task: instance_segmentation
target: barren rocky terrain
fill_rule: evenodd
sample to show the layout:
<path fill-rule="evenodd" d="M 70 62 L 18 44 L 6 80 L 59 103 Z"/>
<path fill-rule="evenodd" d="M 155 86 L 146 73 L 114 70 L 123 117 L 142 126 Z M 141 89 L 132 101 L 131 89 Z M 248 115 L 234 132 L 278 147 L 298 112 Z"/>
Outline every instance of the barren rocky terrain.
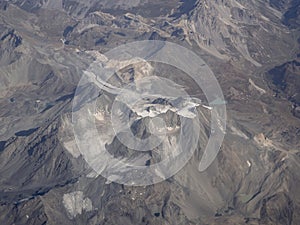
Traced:
<path fill-rule="evenodd" d="M 144 224 L 155 225 L 253 224 L 299 225 L 300 221 L 300 52 L 299 46 L 300 0 L 250 0 L 246 2 L 239 0 L 189 0 L 185 1 L 111 0 L 0 0 L 0 224 L 8 225 L 17 224 L 67 224 L 114 225 Z M 133 111 L 138 118 L 132 129 L 139 136 L 145 135 L 145 124 L 151 115 L 159 113 L 167 119 L 169 132 L 174 134 L 178 125 L 178 114 L 188 117 L 191 104 L 201 116 L 201 130 L 195 153 L 181 171 L 166 180 L 153 185 L 137 187 L 111 182 L 95 172 L 85 160 L 75 141 L 72 117 L 72 104 L 78 84 L 85 70 L 96 60 L 109 64 L 122 62 L 106 62 L 103 54 L 117 46 L 139 40 L 157 40 L 173 42 L 193 51 L 207 63 L 217 78 L 223 91 L 227 109 L 227 128 L 221 150 L 211 166 L 202 173 L 197 170 L 210 134 L 210 110 L 188 99 L 180 99 L 179 105 L 168 106 L 168 99 L 157 98 L 144 101 L 153 110 L 137 108 Z M 140 62 L 132 64 L 115 74 L 110 83 L 116 86 L 156 73 L 158 67 L 163 77 L 171 78 L 186 87 L 186 91 L 207 103 L 204 95 L 182 71 L 159 63 Z M 133 157 L 136 153 L 119 142 L 109 131 L 107 120 L 107 106 L 112 106 L 111 97 L 113 89 L 102 91 L 98 98 L 96 118 L 98 132 L 104 135 L 107 150 L 116 157 Z M 141 164 L 150 165 L 160 160 L 162 155 L 147 152 Z M 172 145 L 168 149 L 172 153 Z"/>

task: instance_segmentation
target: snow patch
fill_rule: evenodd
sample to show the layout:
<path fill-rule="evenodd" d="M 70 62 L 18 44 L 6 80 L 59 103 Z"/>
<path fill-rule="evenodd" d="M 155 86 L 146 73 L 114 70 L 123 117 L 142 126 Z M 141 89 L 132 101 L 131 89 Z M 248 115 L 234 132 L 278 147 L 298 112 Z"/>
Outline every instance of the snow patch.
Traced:
<path fill-rule="evenodd" d="M 248 159 L 247 161 L 248 167 L 251 167 L 252 165 L 252 164 Z"/>
<path fill-rule="evenodd" d="M 63 203 L 65 208 L 71 217 L 74 218 L 78 215 L 82 214 L 83 211 L 87 212 L 93 210 L 92 201 L 88 198 L 84 198 L 83 192 L 81 191 L 75 191 L 77 192 L 67 193 L 69 194 L 64 194 L 63 199 Z"/>

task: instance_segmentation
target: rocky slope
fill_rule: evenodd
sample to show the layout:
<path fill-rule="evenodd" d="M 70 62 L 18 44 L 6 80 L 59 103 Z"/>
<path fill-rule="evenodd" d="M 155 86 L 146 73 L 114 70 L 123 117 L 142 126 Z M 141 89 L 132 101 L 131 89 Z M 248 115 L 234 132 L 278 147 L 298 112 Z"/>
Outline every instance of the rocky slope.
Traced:
<path fill-rule="evenodd" d="M 0 124 L 0 224 L 163 224 L 300 224 L 299 166 L 300 129 L 299 112 L 299 60 L 296 55 L 299 51 L 299 1 L 291 0 L 275 1 L 203 0 L 182 2 L 178 1 L 75 1 L 65 0 L 59 1 L 16 0 L 12 1 L 0 1 Z M 204 173 L 197 170 L 209 134 L 209 111 L 197 105 L 197 112 L 203 116 L 199 146 L 192 159 L 179 173 L 165 181 L 151 186 L 134 187 L 111 183 L 104 178 L 96 175 L 85 161 L 75 142 L 71 117 L 72 103 L 77 85 L 83 72 L 97 56 L 118 45 L 136 40 L 166 40 L 181 44 L 202 56 L 212 69 L 219 81 L 227 101 L 228 125 L 224 142 L 216 160 Z M 159 65 L 142 63 L 128 68 L 116 75 L 113 84 L 118 85 L 144 75 L 145 70 Z M 195 91 L 197 96 L 201 96 L 181 71 L 160 65 L 165 74 L 190 87 L 189 91 Z M 109 92 L 100 96 L 99 112 L 95 116 L 99 123 L 97 128 L 102 132 L 107 124 L 103 122 L 105 106 L 111 104 Z M 115 156 L 131 156 L 135 153 L 114 139 L 107 148 Z M 141 118 L 133 128 L 138 135 L 146 134 L 145 119 Z M 167 107 L 162 98 L 149 103 L 156 114 L 160 105 Z M 171 125 L 178 125 L 175 113 L 163 113 Z M 159 155 L 149 153 L 145 163 L 149 165 L 161 159 Z M 147 112 L 136 109 L 135 113 L 143 115 Z"/>

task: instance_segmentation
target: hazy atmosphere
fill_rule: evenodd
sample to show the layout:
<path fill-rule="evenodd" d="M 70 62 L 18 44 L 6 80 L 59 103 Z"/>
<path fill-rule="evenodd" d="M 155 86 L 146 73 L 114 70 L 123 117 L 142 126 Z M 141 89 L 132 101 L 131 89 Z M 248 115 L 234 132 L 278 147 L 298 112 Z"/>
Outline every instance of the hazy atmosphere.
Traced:
<path fill-rule="evenodd" d="M 232 225 L 300 225 L 300 0 L 75 0 L 0 0 L 0 225 Z"/>

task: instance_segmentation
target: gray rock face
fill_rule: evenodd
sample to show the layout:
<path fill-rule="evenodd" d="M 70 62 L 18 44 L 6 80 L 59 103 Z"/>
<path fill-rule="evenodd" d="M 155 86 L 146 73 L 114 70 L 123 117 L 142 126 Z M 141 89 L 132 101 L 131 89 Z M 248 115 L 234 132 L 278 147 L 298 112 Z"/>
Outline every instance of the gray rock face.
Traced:
<path fill-rule="evenodd" d="M 230 54 L 234 54 L 234 57 L 242 57 L 257 66 L 268 61 L 272 54 L 278 55 L 282 55 L 288 54 L 286 47 L 276 44 L 284 39 L 289 39 L 288 31 L 282 26 L 281 19 L 285 9 L 275 7 L 267 2 L 255 1 L 246 2 L 235 0 L 227 0 L 203 1 L 201 0 L 196 2 L 194 9 L 189 12 L 187 18 L 180 21 L 186 29 L 186 34 L 191 41 L 195 41 L 198 45 L 218 57 L 225 58 Z M 279 50 L 278 46 L 282 46 L 284 48 Z M 289 6 L 288 2 L 283 5 Z"/>
<path fill-rule="evenodd" d="M 299 1 L 285 0 L 280 1 L 238 0 L 145 1 L 135 0 L 125 1 L 15 0 L 11 1 L 0 1 L 0 198 L 0 224 L 112 224 L 116 225 L 143 224 L 167 225 L 194 224 L 300 224 L 299 157 L 300 142 L 299 77 L 299 42 Z M 185 87 L 187 92 L 202 102 L 196 104 L 190 99 L 175 99 L 170 106 L 170 99 L 159 96 L 144 101 L 141 106 L 129 105 L 130 114 L 135 120 L 130 128 L 137 136 L 144 138 L 161 126 L 149 127 L 152 116 L 158 114 L 166 120 L 167 130 L 175 136 L 180 123 L 177 117 L 194 115 L 196 111 L 200 116 L 201 127 L 196 151 L 185 167 L 174 176 L 158 184 L 142 187 L 134 187 L 113 183 L 96 173 L 87 163 L 76 143 L 72 122 L 72 103 L 77 85 L 83 73 L 99 57 L 102 63 L 120 64 L 124 62 L 110 62 L 102 55 L 107 51 L 124 43 L 146 39 L 155 40 L 165 40 L 183 45 L 203 57 L 216 76 L 223 90 L 227 102 L 228 126 L 221 150 L 214 162 L 205 172 L 199 172 L 198 167 L 209 137 L 214 134 L 210 129 L 210 112 L 205 96 L 199 88 L 183 71 L 166 65 L 133 61 L 131 65 L 116 73 L 107 84 L 119 87 L 159 72 L 162 77 L 172 79 Z M 149 166 L 161 160 L 166 152 L 150 151 L 139 153 L 125 146 L 111 132 L 109 124 L 113 94 L 108 85 L 97 93 L 97 111 L 94 115 L 98 131 L 106 137 L 106 148 L 113 156 L 130 159 L 142 154 L 140 164 Z M 167 151 L 172 152 L 172 142 L 168 140 L 170 144 Z"/>
<path fill-rule="evenodd" d="M 293 203 L 290 198 L 283 193 L 279 193 L 275 195 L 263 200 L 263 205 L 261 211 L 261 216 L 262 220 L 266 223 L 285 224 L 292 224 L 293 213 L 294 213 Z M 281 213 L 276 213 L 279 212 Z"/>
<path fill-rule="evenodd" d="M 300 90 L 299 86 L 300 82 L 300 63 L 298 58 L 290 62 L 285 63 L 282 65 L 276 67 L 269 71 L 268 75 L 267 75 L 270 80 L 271 78 L 273 86 L 277 92 L 278 97 L 282 95 L 283 96 L 288 99 L 292 102 L 297 106 L 299 106 L 300 104 Z"/>

